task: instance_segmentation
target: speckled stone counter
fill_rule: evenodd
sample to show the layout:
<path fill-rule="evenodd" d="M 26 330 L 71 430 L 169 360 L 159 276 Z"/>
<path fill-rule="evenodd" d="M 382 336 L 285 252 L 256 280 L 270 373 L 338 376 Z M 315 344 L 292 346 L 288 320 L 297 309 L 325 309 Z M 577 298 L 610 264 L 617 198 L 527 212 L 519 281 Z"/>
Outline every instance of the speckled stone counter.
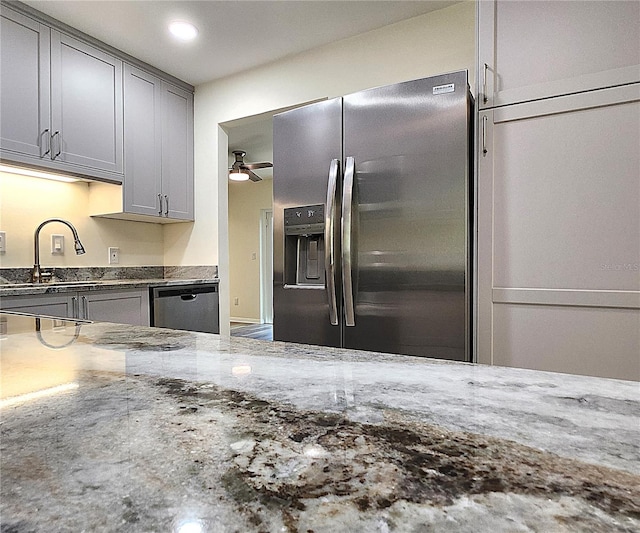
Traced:
<path fill-rule="evenodd" d="M 141 289 L 165 286 L 200 285 L 215 284 L 219 283 L 218 279 L 127 279 L 123 280 L 108 280 L 86 281 L 58 282 L 37 284 L 29 283 L 0 285 L 0 297 L 27 296 L 45 294 L 59 294 L 76 291 L 80 289 L 84 291 L 93 291 L 109 289 Z"/>
<path fill-rule="evenodd" d="M 163 267 L 154 266 L 150 267 L 94 267 L 72 268 L 53 268 L 54 280 L 46 283 L 37 284 L 29 283 L 31 268 L 0 268 L 0 297 L 29 296 L 45 294 L 58 294 L 80 290 L 87 291 L 117 289 L 144 289 L 152 287 L 204 284 L 214 284 L 219 282 L 217 275 L 217 266 L 167 266 Z"/>
<path fill-rule="evenodd" d="M 186 332 L 109 324 L 77 324 L 0 314 L 2 400 L 0 447 L 1 486 L 0 529 L 4 532 L 62 531 L 175 532 L 401 532 L 640 531 L 640 418 L 639 383 L 474 365 Z"/>

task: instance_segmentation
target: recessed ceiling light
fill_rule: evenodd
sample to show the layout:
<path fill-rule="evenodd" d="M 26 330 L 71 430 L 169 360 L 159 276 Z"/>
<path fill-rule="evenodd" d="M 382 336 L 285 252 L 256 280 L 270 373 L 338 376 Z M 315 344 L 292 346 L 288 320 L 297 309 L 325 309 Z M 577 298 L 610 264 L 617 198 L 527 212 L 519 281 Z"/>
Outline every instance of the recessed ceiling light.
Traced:
<path fill-rule="evenodd" d="M 198 32 L 197 28 L 192 24 L 188 22 L 184 21 L 174 21 L 169 24 L 169 30 L 174 36 L 180 40 L 185 41 L 189 41 L 193 40 L 197 36 Z"/>

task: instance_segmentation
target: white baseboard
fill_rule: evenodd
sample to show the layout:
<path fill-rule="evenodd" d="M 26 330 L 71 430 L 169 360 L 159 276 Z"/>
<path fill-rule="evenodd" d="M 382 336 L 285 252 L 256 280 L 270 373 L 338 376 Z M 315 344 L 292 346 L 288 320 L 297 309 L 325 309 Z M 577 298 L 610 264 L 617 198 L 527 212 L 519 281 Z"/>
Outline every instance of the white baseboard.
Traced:
<path fill-rule="evenodd" d="M 241 317 L 231 317 L 229 318 L 230 322 L 234 322 L 250 324 L 261 324 L 261 323 L 260 319 Z"/>

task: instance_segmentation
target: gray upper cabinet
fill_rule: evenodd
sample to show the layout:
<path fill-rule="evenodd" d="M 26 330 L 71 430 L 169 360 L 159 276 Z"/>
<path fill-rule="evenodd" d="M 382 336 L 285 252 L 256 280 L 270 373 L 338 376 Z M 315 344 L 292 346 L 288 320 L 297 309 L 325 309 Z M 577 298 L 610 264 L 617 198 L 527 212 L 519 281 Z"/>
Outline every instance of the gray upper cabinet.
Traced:
<path fill-rule="evenodd" d="M 0 38 L 0 133 L 0 148 L 3 158 L 20 155 L 37 161 L 42 157 L 49 156 L 46 152 L 49 142 L 50 90 L 49 58 L 50 54 L 50 31 L 48 27 L 23 15 L 2 7 Z"/>
<path fill-rule="evenodd" d="M 141 70 L 126 64 L 124 83 L 125 165 L 125 172 L 123 208 L 125 212 L 154 216 L 162 216 L 161 204 L 162 190 L 161 101 L 162 97 L 161 80 Z"/>
<path fill-rule="evenodd" d="M 554 0 L 483 0 L 478 3 L 478 74 L 477 101 L 480 109 L 500 106 L 627 84 L 640 81 L 640 48 L 638 38 L 640 23 L 640 1 L 607 1 L 573 2 Z"/>
<path fill-rule="evenodd" d="M 123 208 L 124 212 L 177 220 L 193 220 L 194 211 L 193 188 L 193 94 L 170 84 L 144 71 L 129 65 L 125 65 L 125 145 L 126 157 Z"/>
<path fill-rule="evenodd" d="M 51 31 L 51 55 L 52 147 L 52 157 L 66 163 L 123 174 L 122 81 L 122 61 L 55 30 Z"/>
<path fill-rule="evenodd" d="M 122 182 L 123 168 L 122 83 L 122 61 L 10 8 L 2 4 L 1 54 L 0 73 L 2 96 L 1 156 L 4 161 L 43 168 L 118 183 Z"/>
<path fill-rule="evenodd" d="M 193 94 L 179 88 L 163 82 L 162 87 L 163 103 L 162 132 L 162 191 L 164 202 L 164 215 L 170 218 L 192 220 L 194 215 L 193 174 Z"/>

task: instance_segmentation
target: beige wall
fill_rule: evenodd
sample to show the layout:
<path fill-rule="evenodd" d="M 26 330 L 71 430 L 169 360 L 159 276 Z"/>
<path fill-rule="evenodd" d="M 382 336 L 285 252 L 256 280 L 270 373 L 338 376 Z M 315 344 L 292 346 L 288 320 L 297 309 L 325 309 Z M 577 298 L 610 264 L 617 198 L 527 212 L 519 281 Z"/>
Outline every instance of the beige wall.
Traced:
<path fill-rule="evenodd" d="M 72 235 L 69 229 L 61 224 L 49 224 L 42 229 L 40 240 L 40 256 L 42 265 L 75 267 L 86 266 L 108 266 L 108 247 L 120 247 L 120 266 L 163 265 L 163 231 L 161 225 L 94 218 L 89 217 L 89 182 L 66 183 L 0 172 L 0 231 L 6 232 L 7 252 L 0 255 L 0 267 L 33 267 L 33 234 L 38 225 L 47 218 L 55 217 L 67 220 L 75 226 L 87 253 L 78 257 L 74 252 Z M 65 238 L 65 255 L 51 255 L 51 234 L 62 234 Z"/>
<path fill-rule="evenodd" d="M 246 322 L 260 323 L 260 274 L 261 252 L 260 232 L 261 210 L 272 208 L 273 180 L 264 180 L 260 182 L 229 182 L 228 193 L 229 216 L 228 220 L 229 250 L 229 281 L 231 305 L 230 311 L 231 319 Z M 234 304 L 237 297 L 238 305 Z"/>
<path fill-rule="evenodd" d="M 221 278 L 221 325 L 223 333 L 228 326 L 229 292 L 229 260 L 226 242 L 228 237 L 227 169 L 226 134 L 219 124 L 240 118 L 320 99 L 337 96 L 363 89 L 460 69 L 469 69 L 473 88 L 475 57 L 475 3 L 469 1 L 341 41 L 234 76 L 196 87 L 195 99 L 195 167 L 196 223 L 192 226 L 173 225 L 165 228 L 165 261 L 169 264 L 218 264 Z"/>

